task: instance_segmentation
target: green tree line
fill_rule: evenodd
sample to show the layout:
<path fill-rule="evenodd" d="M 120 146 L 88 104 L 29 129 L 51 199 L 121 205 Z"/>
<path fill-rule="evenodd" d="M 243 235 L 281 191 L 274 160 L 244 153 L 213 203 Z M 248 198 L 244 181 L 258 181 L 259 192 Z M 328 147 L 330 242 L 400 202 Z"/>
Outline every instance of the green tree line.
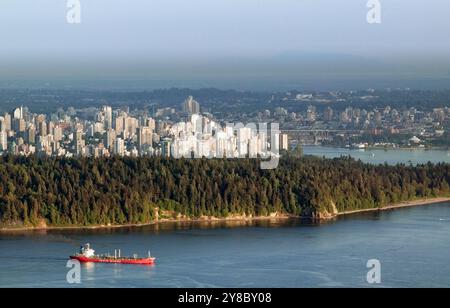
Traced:
<path fill-rule="evenodd" d="M 151 158 L 46 158 L 5 156 L 0 158 L 0 224 L 4 226 L 15 225 L 36 226 L 43 222 L 52 226 L 79 226 L 115 224 L 131 224 L 146 223 L 156 219 L 155 208 L 160 213 L 166 211 L 195 218 L 203 215 L 221 217 L 232 215 L 267 215 L 274 212 L 307 217 L 319 217 L 321 213 L 332 213 L 334 209 L 341 211 L 374 208 L 417 198 L 449 196 L 450 164 L 429 164 L 414 166 L 398 165 L 394 166 L 365 164 L 349 158 L 327 159 L 312 157 L 288 157 L 281 159 L 279 167 L 273 170 L 261 170 L 259 161 L 254 159 L 175 159 L 155 157 Z"/>

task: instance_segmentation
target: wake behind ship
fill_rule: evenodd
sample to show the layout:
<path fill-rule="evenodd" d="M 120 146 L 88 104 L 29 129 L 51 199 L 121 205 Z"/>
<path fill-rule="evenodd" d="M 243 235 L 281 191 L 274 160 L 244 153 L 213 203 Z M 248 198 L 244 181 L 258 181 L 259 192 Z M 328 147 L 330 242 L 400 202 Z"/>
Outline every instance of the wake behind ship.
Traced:
<path fill-rule="evenodd" d="M 150 252 L 147 258 L 138 258 L 136 254 L 132 257 L 120 257 L 120 249 L 118 256 L 116 250 L 114 256 L 106 255 L 95 255 L 95 250 L 91 249 L 90 244 L 86 244 L 81 247 L 79 253 L 74 255 L 70 256 L 70 259 L 75 259 L 82 263 L 111 263 L 128 264 L 132 264 L 151 265 L 155 263 L 156 258 L 150 256 Z"/>

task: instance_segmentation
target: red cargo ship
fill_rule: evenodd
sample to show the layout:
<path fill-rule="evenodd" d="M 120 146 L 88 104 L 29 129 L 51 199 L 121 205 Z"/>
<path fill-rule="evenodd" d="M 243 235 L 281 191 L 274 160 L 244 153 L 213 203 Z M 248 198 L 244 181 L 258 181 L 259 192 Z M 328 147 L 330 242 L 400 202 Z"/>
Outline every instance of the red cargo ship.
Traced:
<path fill-rule="evenodd" d="M 80 248 L 80 252 L 76 255 L 70 256 L 70 259 L 74 259 L 80 262 L 85 263 L 93 262 L 91 263 L 110 263 L 129 264 L 133 264 L 150 265 L 155 263 L 155 258 L 150 256 L 150 251 L 147 258 L 138 258 L 136 254 L 132 257 L 120 257 L 120 249 L 117 254 L 117 250 L 115 251 L 114 256 L 106 255 L 95 255 L 95 251 L 90 247 L 90 244 L 86 244 Z"/>

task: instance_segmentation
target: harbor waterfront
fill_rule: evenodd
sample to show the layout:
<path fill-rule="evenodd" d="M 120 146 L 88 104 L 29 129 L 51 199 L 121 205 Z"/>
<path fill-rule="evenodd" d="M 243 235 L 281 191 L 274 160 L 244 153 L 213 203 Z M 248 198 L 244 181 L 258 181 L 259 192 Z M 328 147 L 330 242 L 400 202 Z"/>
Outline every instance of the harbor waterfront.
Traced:
<path fill-rule="evenodd" d="M 262 287 L 374 287 L 366 282 L 367 260 L 376 259 L 381 262 L 381 287 L 448 287 L 450 283 L 450 265 L 447 260 L 450 250 L 450 202 L 376 212 L 362 213 L 339 217 L 335 220 L 319 224 L 293 219 L 286 220 L 199 222 L 170 223 L 140 227 L 87 230 L 44 230 L 0 235 L 0 287 Z M 94 243 L 99 254 L 120 247 L 124 252 L 145 255 L 149 248 L 159 261 L 153 266 L 135 266 L 116 264 L 86 264 L 81 266 L 81 284 L 68 284 L 66 280 L 68 256 L 84 242 Z"/>
<path fill-rule="evenodd" d="M 388 163 L 388 164 L 393 165 L 399 163 L 408 164 L 425 164 L 429 162 L 436 163 L 443 162 L 450 163 L 450 151 L 441 149 L 424 149 L 420 148 L 402 149 L 353 149 L 332 147 L 309 145 L 304 145 L 302 147 L 305 155 L 311 155 L 329 158 L 335 158 L 343 156 L 350 156 L 365 163 L 380 164 Z"/>

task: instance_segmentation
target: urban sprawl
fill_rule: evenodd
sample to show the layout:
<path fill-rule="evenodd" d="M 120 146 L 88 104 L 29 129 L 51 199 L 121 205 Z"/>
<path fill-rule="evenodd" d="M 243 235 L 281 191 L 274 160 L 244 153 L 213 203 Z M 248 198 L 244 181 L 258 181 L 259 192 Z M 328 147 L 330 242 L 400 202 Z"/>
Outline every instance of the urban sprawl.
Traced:
<path fill-rule="evenodd" d="M 200 104 L 190 96 L 182 103 L 180 114 L 184 115 L 187 121 L 172 123 L 167 119 L 156 120 L 140 110 L 131 112 L 126 108 L 113 109 L 109 106 L 104 106 L 95 113 L 93 120 L 82 119 L 77 117 L 77 112 L 74 108 L 70 108 L 66 111 L 62 110 L 50 115 L 48 120 L 46 115 L 30 113 L 26 107 L 19 107 L 11 113 L 5 113 L 0 119 L 0 153 L 7 153 L 15 155 L 28 155 L 32 154 L 69 157 L 78 156 L 95 157 L 115 155 L 124 156 L 147 156 L 158 155 L 177 158 L 206 157 L 230 158 L 243 157 L 269 157 L 273 155 L 278 155 L 279 151 L 288 149 L 288 139 L 287 135 L 274 130 L 268 125 L 261 123 L 256 125 L 230 124 L 221 125 L 210 117 L 200 113 Z"/>
<path fill-rule="evenodd" d="M 450 109 L 446 107 L 424 111 L 417 108 L 398 109 L 387 106 L 370 110 L 362 108 L 349 107 L 342 110 L 336 110 L 331 106 L 319 108 L 312 104 L 307 107 L 304 112 L 294 112 L 278 105 L 271 110 L 267 109 L 244 112 L 239 115 L 231 112 L 229 116 L 213 114 L 209 108 L 202 109 L 197 101 L 190 96 L 176 107 L 167 107 L 150 110 L 144 108 L 132 110 L 128 107 L 75 108 L 59 109 L 55 113 L 43 114 L 36 114 L 24 107 L 17 108 L 0 116 L 0 154 L 63 156 L 67 157 L 78 156 L 95 157 L 116 155 L 125 156 L 149 156 L 156 155 L 177 157 L 267 157 L 289 149 L 296 143 L 366 148 L 370 146 L 393 147 L 407 146 L 422 147 L 441 143 L 445 145 L 450 114 Z M 286 102 L 295 101 L 304 104 L 313 99 L 312 95 L 298 94 L 293 98 L 283 98 Z M 271 123 L 279 123 L 280 132 L 271 130 Z M 245 119 L 245 124 L 236 123 L 241 119 Z"/>

